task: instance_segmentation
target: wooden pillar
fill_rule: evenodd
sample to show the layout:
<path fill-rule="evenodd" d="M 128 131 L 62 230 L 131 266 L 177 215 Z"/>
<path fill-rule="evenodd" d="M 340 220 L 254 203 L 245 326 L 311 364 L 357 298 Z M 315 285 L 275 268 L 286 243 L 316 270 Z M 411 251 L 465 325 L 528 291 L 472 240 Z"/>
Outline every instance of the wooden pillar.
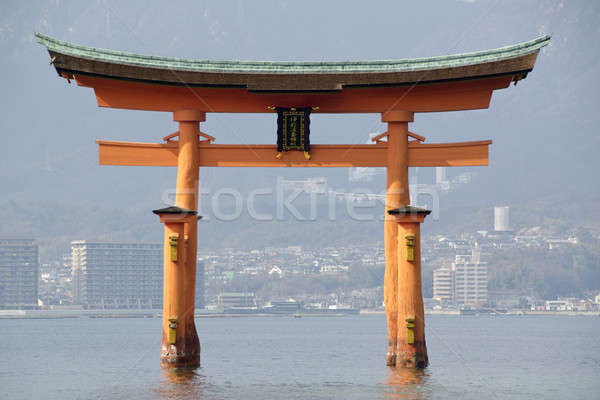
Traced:
<path fill-rule="evenodd" d="M 422 294 L 420 236 L 420 225 L 431 211 L 411 206 L 407 206 L 387 211 L 397 225 L 398 236 L 397 241 L 398 276 L 398 327 L 397 338 L 396 367 L 425 368 L 428 364 L 428 359 L 425 339 L 424 324 L 424 308 Z"/>
<path fill-rule="evenodd" d="M 194 325 L 190 325 L 187 319 L 187 300 L 185 295 L 187 260 L 189 250 L 189 243 L 185 238 L 186 226 L 197 224 L 196 212 L 175 206 L 152 211 L 160 217 L 160 221 L 165 224 L 164 233 L 163 308 L 161 358 L 161 365 L 165 367 L 194 367 L 199 365 L 199 344 L 190 343 L 189 336 L 196 333 Z"/>
<path fill-rule="evenodd" d="M 396 357 L 398 329 L 398 308 L 397 241 L 398 232 L 397 223 L 388 216 L 387 211 L 408 205 L 410 201 L 409 197 L 408 170 L 408 122 L 413 122 L 413 113 L 406 111 L 389 111 L 382 114 L 382 122 L 387 122 L 388 131 L 387 178 L 384 231 L 384 239 L 386 266 L 384 280 L 384 300 L 388 329 L 388 352 L 386 358 L 386 364 L 392 366 L 396 365 Z"/>
<path fill-rule="evenodd" d="M 182 338 L 183 345 L 178 348 L 179 352 L 176 359 L 170 359 L 162 364 L 166 366 L 181 367 L 195 367 L 200 365 L 200 344 L 194 320 L 197 249 L 197 218 L 185 224 L 182 238 L 180 240 L 185 243 L 186 251 L 177 271 L 181 274 L 182 280 L 181 286 L 177 286 L 177 293 L 173 294 L 181 304 L 182 308 L 178 318 L 177 329 L 185 334 Z M 179 208 L 196 212 L 198 203 L 199 159 L 199 122 L 205 121 L 205 113 L 197 110 L 178 110 L 173 113 L 173 120 L 179 122 L 178 139 L 178 163 L 175 205 Z M 163 314 L 163 327 L 169 323 L 167 315 Z"/>

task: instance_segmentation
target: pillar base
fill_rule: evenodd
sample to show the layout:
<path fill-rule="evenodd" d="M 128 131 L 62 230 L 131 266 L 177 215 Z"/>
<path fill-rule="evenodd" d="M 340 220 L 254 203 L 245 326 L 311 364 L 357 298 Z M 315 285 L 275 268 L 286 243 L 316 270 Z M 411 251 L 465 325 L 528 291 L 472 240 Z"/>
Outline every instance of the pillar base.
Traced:
<path fill-rule="evenodd" d="M 201 348 L 199 340 L 195 331 L 194 323 L 188 325 L 193 331 L 192 335 L 181 341 L 184 343 L 172 344 L 168 343 L 167 337 L 163 337 L 161 356 L 161 367 L 166 368 L 195 368 L 200 366 L 200 360 Z"/>
<path fill-rule="evenodd" d="M 396 354 L 390 353 L 389 352 L 386 356 L 386 365 L 389 366 L 396 366 Z"/>
<path fill-rule="evenodd" d="M 402 349 L 398 351 L 396 358 L 396 362 L 395 366 L 398 368 L 418 368 L 422 369 L 428 367 L 428 359 L 426 346 L 425 342 L 416 342 L 413 344 L 408 344 Z"/>
<path fill-rule="evenodd" d="M 189 354 L 181 354 L 165 355 L 161 355 L 161 368 L 195 368 L 200 366 L 200 353 L 191 353 Z"/>

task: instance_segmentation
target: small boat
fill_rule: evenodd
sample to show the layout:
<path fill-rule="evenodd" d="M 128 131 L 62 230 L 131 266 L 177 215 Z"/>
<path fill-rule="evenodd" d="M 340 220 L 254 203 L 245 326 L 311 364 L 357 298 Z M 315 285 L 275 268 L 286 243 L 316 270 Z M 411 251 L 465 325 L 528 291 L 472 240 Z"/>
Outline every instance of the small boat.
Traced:
<path fill-rule="evenodd" d="M 299 312 L 298 310 L 294 316 L 294 318 L 302 318 L 302 316 Z"/>

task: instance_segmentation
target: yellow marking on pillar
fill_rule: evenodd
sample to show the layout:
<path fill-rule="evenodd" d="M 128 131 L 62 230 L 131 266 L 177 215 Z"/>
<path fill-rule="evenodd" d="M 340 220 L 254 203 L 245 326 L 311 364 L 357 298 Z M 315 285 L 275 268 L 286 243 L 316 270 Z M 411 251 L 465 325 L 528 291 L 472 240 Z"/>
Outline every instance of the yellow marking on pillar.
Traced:
<path fill-rule="evenodd" d="M 415 324 L 415 320 L 414 316 L 409 316 L 411 317 L 406 318 L 407 326 L 407 343 L 410 344 L 414 344 L 415 340 L 414 332 Z"/>
<path fill-rule="evenodd" d="M 178 261 L 178 247 L 179 235 L 172 235 L 169 237 L 170 251 L 170 255 L 171 261 L 176 262 Z"/>
<path fill-rule="evenodd" d="M 169 321 L 169 326 L 168 339 L 170 344 L 176 344 L 176 337 L 177 319 L 175 318 L 170 318 Z"/>
<path fill-rule="evenodd" d="M 406 260 L 409 261 L 414 261 L 414 256 L 415 236 L 413 235 L 407 235 L 406 237 L 405 235 L 406 241 Z"/>

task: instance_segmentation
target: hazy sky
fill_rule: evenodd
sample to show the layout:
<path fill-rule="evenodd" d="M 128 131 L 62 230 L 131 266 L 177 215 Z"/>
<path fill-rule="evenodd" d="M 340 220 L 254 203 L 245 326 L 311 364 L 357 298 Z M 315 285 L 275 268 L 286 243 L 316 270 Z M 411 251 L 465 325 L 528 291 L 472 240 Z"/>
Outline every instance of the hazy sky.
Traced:
<path fill-rule="evenodd" d="M 22 202 L 47 206 L 49 213 L 56 204 L 95 204 L 114 207 L 148 207 L 160 204 L 162 191 L 175 185 L 175 170 L 167 168 L 98 167 L 96 139 L 155 141 L 176 129 L 170 114 L 97 108 L 93 92 L 58 78 L 43 47 L 34 42 L 35 31 L 80 44 L 150 54 L 205 59 L 302 60 L 349 60 L 390 59 L 440 55 L 494 48 L 532 39 L 546 33 L 553 34 L 552 44 L 541 51 L 534 71 L 516 86 L 495 93 L 489 110 L 417 115 L 410 129 L 427 137 L 428 142 L 493 139 L 490 166 L 468 169 L 476 173 L 473 182 L 447 200 L 451 202 L 480 205 L 535 199 L 558 193 L 568 196 L 599 195 L 597 172 L 600 168 L 597 126 L 600 17 L 598 2 L 582 1 L 401 1 L 182 1 L 165 6 L 166 2 L 76 1 L 5 1 L 0 19 L 2 102 L 0 161 L 1 202 Z M 328 170 L 312 169 L 223 169 L 202 169 L 203 184 L 215 188 L 225 185 L 247 190 L 255 185 L 273 185 L 277 175 L 298 178 L 316 176 L 329 177 L 331 186 L 347 187 L 347 169 Z M 222 143 L 275 143 L 275 119 L 273 115 L 209 115 L 203 129 Z M 378 115 L 321 115 L 313 117 L 311 142 L 316 143 L 364 143 L 369 132 L 384 130 Z M 434 179 L 430 169 L 419 170 L 420 182 Z M 373 182 L 374 189 L 383 190 L 383 179 Z M 466 169 L 448 171 L 450 177 Z"/>

